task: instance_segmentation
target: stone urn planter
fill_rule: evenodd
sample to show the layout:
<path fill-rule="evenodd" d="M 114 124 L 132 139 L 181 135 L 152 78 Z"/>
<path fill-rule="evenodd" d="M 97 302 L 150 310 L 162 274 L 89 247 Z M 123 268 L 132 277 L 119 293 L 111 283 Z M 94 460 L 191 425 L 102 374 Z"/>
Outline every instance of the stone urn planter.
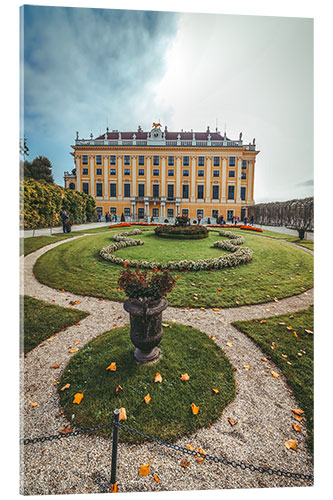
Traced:
<path fill-rule="evenodd" d="M 161 353 L 160 349 L 157 347 L 161 340 L 163 332 L 162 325 L 162 313 L 168 306 L 168 300 L 163 297 L 159 300 L 140 300 L 132 298 L 125 300 L 123 307 L 130 315 L 130 338 L 135 347 L 134 356 L 137 361 L 141 363 L 146 363 L 156 361 L 159 357 Z"/>

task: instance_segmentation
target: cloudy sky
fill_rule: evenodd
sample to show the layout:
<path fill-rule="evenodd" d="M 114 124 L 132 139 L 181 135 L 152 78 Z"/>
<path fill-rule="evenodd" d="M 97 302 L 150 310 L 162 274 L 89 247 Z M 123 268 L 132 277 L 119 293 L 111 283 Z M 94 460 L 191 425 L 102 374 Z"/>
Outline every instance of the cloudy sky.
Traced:
<path fill-rule="evenodd" d="M 311 19 L 300 18 L 178 13 L 126 10 L 24 6 L 21 11 L 23 57 L 21 71 L 24 100 L 24 133 L 30 149 L 29 160 L 41 154 L 52 160 L 55 182 L 63 186 L 63 172 L 74 167 L 70 151 L 78 130 L 80 137 L 88 138 L 91 132 L 96 136 L 104 132 L 106 128 L 133 131 L 140 125 L 147 131 L 157 119 L 170 130 L 206 130 L 208 124 L 213 131 L 216 127 L 223 133 L 226 128 L 228 137 L 237 138 L 242 131 L 244 142 L 251 142 L 255 137 L 258 150 L 255 184 L 255 202 L 294 199 L 313 195 L 313 24 Z"/>

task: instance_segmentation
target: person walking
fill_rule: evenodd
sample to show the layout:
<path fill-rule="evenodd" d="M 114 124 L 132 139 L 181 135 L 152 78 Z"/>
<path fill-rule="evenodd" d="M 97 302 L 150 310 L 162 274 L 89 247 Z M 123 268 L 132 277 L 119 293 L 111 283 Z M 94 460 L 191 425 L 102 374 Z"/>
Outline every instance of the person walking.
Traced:
<path fill-rule="evenodd" d="M 244 223 L 246 226 L 248 222 L 248 218 L 246 215 L 244 218 Z"/>
<path fill-rule="evenodd" d="M 66 233 L 67 231 L 67 223 L 69 219 L 69 217 L 66 211 L 62 211 L 64 212 L 61 215 L 61 216 L 63 227 L 63 233 Z"/>
<path fill-rule="evenodd" d="M 197 218 L 198 220 L 198 225 L 199 225 L 201 221 L 201 217 L 202 218 L 200 214 L 199 214 Z"/>

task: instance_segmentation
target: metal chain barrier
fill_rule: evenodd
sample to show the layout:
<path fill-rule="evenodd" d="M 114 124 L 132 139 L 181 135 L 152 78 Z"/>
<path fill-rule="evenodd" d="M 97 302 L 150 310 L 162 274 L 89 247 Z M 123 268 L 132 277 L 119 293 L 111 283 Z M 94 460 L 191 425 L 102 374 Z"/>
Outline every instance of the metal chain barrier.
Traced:
<path fill-rule="evenodd" d="M 33 438 L 29 439 L 29 438 L 21 440 L 22 445 L 35 444 L 40 442 L 51 441 L 58 439 L 67 438 L 67 437 L 83 435 L 92 432 L 105 429 L 113 426 L 113 422 L 106 424 L 98 426 L 91 427 L 86 429 L 71 431 L 72 432 L 60 433 L 55 435 L 40 437 Z"/>

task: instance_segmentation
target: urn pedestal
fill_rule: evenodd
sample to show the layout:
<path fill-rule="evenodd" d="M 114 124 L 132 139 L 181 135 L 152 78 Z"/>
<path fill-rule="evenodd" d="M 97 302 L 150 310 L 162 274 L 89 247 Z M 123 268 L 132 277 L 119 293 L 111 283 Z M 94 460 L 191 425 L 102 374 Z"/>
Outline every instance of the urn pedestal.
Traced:
<path fill-rule="evenodd" d="M 136 348 L 134 352 L 134 356 L 137 361 L 141 363 L 146 363 L 156 361 L 160 355 L 160 349 L 157 347 L 161 340 L 163 335 L 162 322 L 162 313 L 168 306 L 168 302 L 164 297 L 156 301 L 142 301 L 135 299 L 130 299 L 126 300 L 123 307 L 130 315 L 130 337 L 133 344 Z"/>

